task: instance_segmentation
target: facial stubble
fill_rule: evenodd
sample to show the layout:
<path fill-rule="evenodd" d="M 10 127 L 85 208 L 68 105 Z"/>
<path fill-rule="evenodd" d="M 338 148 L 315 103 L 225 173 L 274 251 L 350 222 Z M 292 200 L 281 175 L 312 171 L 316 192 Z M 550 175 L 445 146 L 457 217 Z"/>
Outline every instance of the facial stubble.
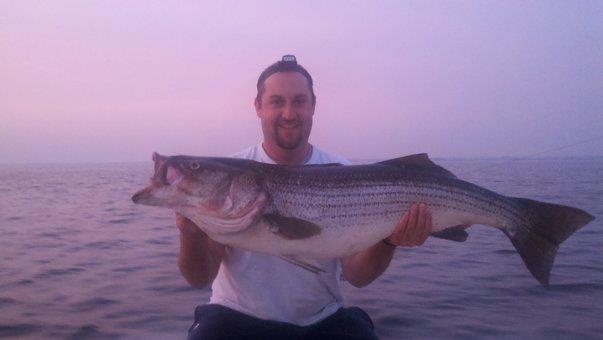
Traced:
<path fill-rule="evenodd" d="M 273 127 L 276 140 L 276 145 L 283 149 L 292 150 L 298 148 L 302 144 L 303 140 L 303 135 L 302 133 L 303 127 L 301 124 L 295 128 L 295 135 L 291 138 L 287 138 L 278 131 L 285 132 L 281 130 L 287 130 L 278 126 L 277 122 Z"/>

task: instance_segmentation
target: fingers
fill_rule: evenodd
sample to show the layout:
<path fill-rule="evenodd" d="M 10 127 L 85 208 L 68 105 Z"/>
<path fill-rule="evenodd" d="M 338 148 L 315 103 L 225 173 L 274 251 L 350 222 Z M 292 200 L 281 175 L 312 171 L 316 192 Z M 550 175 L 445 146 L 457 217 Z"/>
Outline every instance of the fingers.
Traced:
<path fill-rule="evenodd" d="M 425 225 L 423 230 L 423 234 L 421 236 L 421 244 L 423 244 L 427 238 L 431 235 L 432 227 L 432 218 L 430 213 L 426 211 L 425 216 Z"/>
<path fill-rule="evenodd" d="M 425 226 L 426 216 L 426 206 L 424 203 L 420 203 L 418 207 L 418 211 L 417 224 L 420 228 L 421 227 Z"/>
<path fill-rule="evenodd" d="M 404 233 L 402 245 L 405 246 L 414 246 L 418 227 L 419 209 L 418 204 L 413 204 L 410 209 L 408 223 L 406 229 Z"/>
<path fill-rule="evenodd" d="M 400 245 L 407 227 L 409 218 L 409 211 L 405 212 L 401 219 L 396 226 L 394 230 L 388 239 L 389 242 L 398 245 Z"/>
<path fill-rule="evenodd" d="M 414 244 L 418 245 L 422 245 L 424 242 L 426 238 L 424 236 L 425 231 L 426 227 L 426 218 L 427 214 L 426 210 L 427 208 L 425 204 L 420 202 L 419 206 L 418 211 L 417 223 L 414 235 L 415 237 L 414 242 L 415 240 Z"/>
<path fill-rule="evenodd" d="M 412 204 L 407 212 L 403 215 L 401 219 L 390 236 L 386 239 L 389 243 L 401 246 L 409 247 L 422 245 L 431 233 L 432 225 L 431 215 L 427 210 L 426 204 L 422 203 L 418 204 Z"/>

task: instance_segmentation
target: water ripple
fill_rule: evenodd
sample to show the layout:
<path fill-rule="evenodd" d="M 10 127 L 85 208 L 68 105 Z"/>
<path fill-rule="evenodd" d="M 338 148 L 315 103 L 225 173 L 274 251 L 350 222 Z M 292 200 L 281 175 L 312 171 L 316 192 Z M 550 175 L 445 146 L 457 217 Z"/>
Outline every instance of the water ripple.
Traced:
<path fill-rule="evenodd" d="M 84 245 L 85 248 L 90 248 L 94 249 L 105 250 L 119 248 L 123 246 L 128 243 L 128 241 L 117 239 L 113 240 L 100 241 L 90 242 Z"/>
<path fill-rule="evenodd" d="M 118 311 L 112 312 L 105 314 L 103 318 L 111 320 L 112 319 L 121 319 L 135 315 L 140 315 L 146 311 L 144 310 L 140 309 L 123 309 Z"/>
<path fill-rule="evenodd" d="M 114 224 L 128 224 L 132 222 L 132 219 L 126 218 L 121 218 L 119 219 L 113 219 L 108 221 L 109 223 Z"/>
<path fill-rule="evenodd" d="M 24 219 L 26 217 L 18 216 L 13 216 L 6 218 L 6 220 L 11 221 L 16 221 Z"/>
<path fill-rule="evenodd" d="M 10 298 L 6 298 L 0 297 L 0 308 L 7 306 L 10 306 L 15 304 L 18 302 L 14 299 Z"/>
<path fill-rule="evenodd" d="M 40 327 L 38 325 L 25 323 L 19 323 L 15 324 L 9 324 L 11 325 L 0 324 L 0 337 L 16 337 L 23 336 L 34 333 L 39 331 Z"/>
<path fill-rule="evenodd" d="M 582 293 L 586 293 L 603 292 L 603 284 L 597 283 L 574 283 L 570 284 L 552 284 L 547 288 L 552 291 L 567 292 Z"/>
<path fill-rule="evenodd" d="M 100 339 L 115 338 L 121 335 L 117 333 L 109 333 L 100 331 L 98 326 L 91 324 L 87 324 L 89 325 L 84 325 L 79 327 L 76 331 L 68 336 L 67 339 L 79 340 L 80 339 Z"/>
<path fill-rule="evenodd" d="M 144 242 L 148 244 L 161 245 L 168 245 L 173 243 L 171 236 L 169 239 L 163 238 L 165 239 L 153 239 L 147 240 Z"/>
<path fill-rule="evenodd" d="M 84 312 L 98 309 L 119 303 L 118 301 L 110 299 L 98 297 L 93 298 L 71 304 L 71 307 L 75 309 L 78 312 Z"/>
<path fill-rule="evenodd" d="M 52 277 L 70 275 L 76 274 L 84 271 L 84 269 L 80 267 L 69 267 L 71 268 L 57 269 L 50 269 L 42 272 L 34 276 L 38 279 L 44 279 Z"/>

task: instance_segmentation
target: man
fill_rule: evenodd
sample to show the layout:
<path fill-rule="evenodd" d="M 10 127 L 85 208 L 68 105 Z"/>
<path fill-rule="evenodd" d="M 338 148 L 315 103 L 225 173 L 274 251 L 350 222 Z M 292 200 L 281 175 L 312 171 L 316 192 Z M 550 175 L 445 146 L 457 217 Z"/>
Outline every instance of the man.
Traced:
<path fill-rule="evenodd" d="M 403 216 L 390 236 L 362 252 L 339 259 L 307 259 L 312 265 L 320 267 L 325 273 L 317 274 L 273 256 L 226 247 L 210 239 L 189 220 L 181 216 L 176 219 L 180 234 L 179 267 L 183 276 L 191 285 L 201 287 L 213 282 L 210 304 L 198 306 L 195 312 L 195 322 L 189 331 L 189 339 L 257 339 L 292 338 L 318 339 L 323 338 L 376 339 L 370 317 L 358 307 L 343 308 L 338 282 L 340 274 L 353 285 L 359 287 L 368 285 L 386 270 L 397 246 L 411 247 L 423 244 L 431 231 L 431 219 L 424 204 L 415 204 Z M 263 142 L 234 156 L 263 162 L 290 165 L 333 163 L 350 164 L 346 160 L 323 151 L 308 142 L 311 131 L 316 100 L 311 75 L 289 55 L 262 72 L 257 83 L 258 92 L 254 104 L 263 130 Z"/>

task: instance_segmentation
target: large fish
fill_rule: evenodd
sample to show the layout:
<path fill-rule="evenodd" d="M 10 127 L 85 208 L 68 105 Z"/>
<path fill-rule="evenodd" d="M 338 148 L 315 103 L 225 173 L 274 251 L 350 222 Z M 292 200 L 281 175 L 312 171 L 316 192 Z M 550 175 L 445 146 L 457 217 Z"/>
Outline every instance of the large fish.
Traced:
<path fill-rule="evenodd" d="M 467 238 L 466 227 L 473 224 L 487 225 L 500 229 L 508 236 L 532 274 L 541 284 L 548 285 L 550 271 L 559 245 L 578 229 L 593 220 L 593 216 L 580 209 L 522 198 L 507 197 L 457 178 L 453 174 L 429 160 L 426 154 L 414 155 L 367 165 L 344 166 L 339 164 L 292 166 L 273 165 L 242 159 L 181 156 L 168 157 L 154 154 L 155 172 L 148 187 L 137 192 L 132 198 L 135 203 L 170 208 L 190 219 L 214 240 L 231 246 L 280 256 L 310 270 L 319 270 L 300 259 L 309 258 L 342 257 L 365 249 L 390 235 L 401 216 L 413 202 L 425 202 L 432 216 L 432 236 L 462 241 Z"/>

